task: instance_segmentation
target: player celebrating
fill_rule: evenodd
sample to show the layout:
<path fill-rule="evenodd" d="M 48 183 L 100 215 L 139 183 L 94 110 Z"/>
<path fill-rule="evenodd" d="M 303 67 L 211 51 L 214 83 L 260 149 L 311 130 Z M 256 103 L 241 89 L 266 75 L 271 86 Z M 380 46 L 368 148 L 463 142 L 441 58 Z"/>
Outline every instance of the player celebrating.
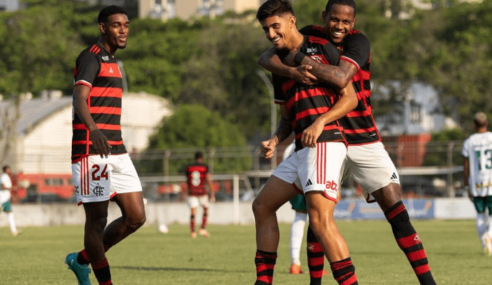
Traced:
<path fill-rule="evenodd" d="M 208 213 L 208 204 L 209 200 L 206 189 L 206 183 L 208 187 L 210 195 L 210 201 L 214 203 L 215 197 L 213 187 L 207 165 L 203 163 L 203 154 L 200 152 L 195 152 L 195 163 L 186 167 L 186 173 L 188 189 L 188 196 L 187 201 L 191 211 L 190 221 L 191 235 L 192 239 L 196 237 L 195 226 L 195 221 L 196 209 L 200 204 L 203 208 L 202 224 L 198 234 L 205 237 L 209 237 L 209 234 L 206 229 Z"/>
<path fill-rule="evenodd" d="M 72 173 L 78 203 L 83 205 L 86 218 L 84 240 L 85 249 L 78 253 L 71 253 L 66 258 L 67 265 L 75 274 L 79 284 L 85 285 L 90 284 L 88 263 L 89 262 L 100 285 L 113 285 L 108 261 L 105 252 L 142 226 L 146 220 L 144 208 L 141 184 L 133 164 L 126 150 L 121 137 L 122 76 L 114 56 L 116 50 L 125 48 L 129 30 L 129 22 L 126 11 L 117 6 L 108 6 L 101 10 L 98 17 L 99 29 L 101 36 L 98 42 L 82 52 L 77 59 L 74 75 L 73 108 Z M 107 225 L 108 206 L 110 198 L 116 202 L 123 215 Z"/>
<path fill-rule="evenodd" d="M 488 123 L 486 114 L 480 112 L 474 115 L 474 126 L 476 133 L 472 135 L 464 142 L 462 154 L 465 158 L 464 165 L 464 184 L 468 189 L 468 194 L 475 206 L 477 212 L 476 227 L 482 246 L 484 253 L 487 252 L 492 256 L 492 133 L 487 131 Z M 486 207 L 488 210 L 488 231 L 486 220 L 485 211 Z"/>
<path fill-rule="evenodd" d="M 279 235 L 276 211 L 280 206 L 298 194 L 292 184 L 300 179 L 306 198 L 311 226 L 331 264 L 334 276 L 339 284 L 358 284 L 354 267 L 350 258 L 348 248 L 333 219 L 334 208 L 338 199 L 340 174 L 346 155 L 345 140 L 340 126 L 336 120 L 354 108 L 357 102 L 353 88 L 349 85 L 338 93 L 324 85 L 309 86 L 298 84 L 291 80 L 274 75 L 275 101 L 280 104 L 281 116 L 277 129 L 270 139 L 261 143 L 262 152 L 268 160 L 272 157 L 276 146 L 290 135 L 294 131 L 296 142 L 296 152 L 278 166 L 262 190 L 253 203 L 253 211 L 255 216 L 257 249 L 255 261 L 257 269 L 256 285 L 272 284 L 274 267 L 276 260 Z M 299 50 L 308 56 L 327 64 L 337 64 L 339 56 L 337 49 L 325 40 L 313 37 L 303 37 L 296 28 L 296 19 L 289 0 L 269 0 L 260 7 L 257 13 L 257 18 L 265 33 L 266 38 L 271 42 L 280 56 L 290 62 L 289 58 L 299 62 L 303 59 L 291 57 Z"/>
<path fill-rule="evenodd" d="M 294 68 L 284 65 L 272 49 L 263 54 L 258 62 L 271 72 L 292 78 L 299 82 L 310 84 L 319 80 L 336 87 L 344 86 L 352 80 L 359 102 L 357 107 L 341 120 L 349 145 L 347 155 L 346 171 L 350 172 L 356 181 L 362 188 L 367 200 L 377 201 L 392 228 L 394 236 L 399 246 L 405 254 L 421 284 L 436 284 L 432 276 L 428 263 L 427 257 L 421 241 L 410 221 L 408 213 L 401 199 L 401 191 L 398 175 L 395 167 L 383 145 L 372 114 L 372 107 L 370 103 L 371 88 L 370 79 L 370 43 L 366 36 L 353 28 L 356 21 L 356 3 L 352 0 L 329 0 L 322 14 L 322 20 L 325 26 L 307 26 L 300 30 L 301 33 L 324 38 L 329 40 L 338 47 L 342 54 L 339 65 L 323 65 L 301 54 L 296 57 L 303 57 L 300 67 Z"/>
<path fill-rule="evenodd" d="M 2 168 L 3 172 L 0 177 L 0 182 L 1 186 L 0 191 L 0 213 L 3 211 L 7 213 L 8 221 L 11 233 L 14 237 L 22 233 L 17 230 L 13 212 L 12 212 L 10 200 L 11 200 L 12 181 L 10 177 L 11 175 L 11 170 L 10 166 L 6 165 Z"/>

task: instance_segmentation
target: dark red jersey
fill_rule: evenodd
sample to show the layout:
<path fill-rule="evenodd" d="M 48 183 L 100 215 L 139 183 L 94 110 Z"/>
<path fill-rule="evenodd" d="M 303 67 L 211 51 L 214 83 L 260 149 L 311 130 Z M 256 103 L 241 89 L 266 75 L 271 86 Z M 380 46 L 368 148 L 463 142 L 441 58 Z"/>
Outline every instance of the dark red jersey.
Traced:
<path fill-rule="evenodd" d="M 370 99 L 371 94 L 370 71 L 370 43 L 367 37 L 357 30 L 352 30 L 350 35 L 347 36 L 337 47 L 341 53 L 340 60 L 345 60 L 351 63 L 357 67 L 357 72 L 352 79 L 353 86 L 359 101 L 357 107 L 340 120 L 349 145 L 359 145 L 376 142 L 381 140 L 372 112 L 372 107 Z M 301 28 L 300 32 L 305 35 L 314 36 L 322 38 L 327 38 L 323 27 L 314 25 Z"/>
<path fill-rule="evenodd" d="M 191 196 L 201 196 L 207 194 L 206 189 L 205 183 L 206 181 L 206 177 L 208 173 L 208 166 L 204 164 L 199 163 L 195 163 L 186 167 L 186 173 L 188 188 L 188 194 Z"/>
<path fill-rule="evenodd" d="M 122 76 L 114 56 L 111 55 L 100 46 L 96 44 L 81 52 L 76 61 L 76 66 L 74 72 L 74 86 L 80 85 L 84 85 L 91 88 L 87 102 L 91 116 L 97 126 L 106 137 L 111 147 L 111 154 L 121 154 L 126 152 L 121 135 L 121 129 L 120 120 L 122 109 Z M 96 154 L 89 137 L 89 132 L 74 110 L 73 118 L 72 163 L 73 163 L 89 155 Z"/>
<path fill-rule="evenodd" d="M 296 145 L 296 151 L 303 148 L 301 141 L 302 134 L 305 129 L 312 125 L 317 118 L 329 111 L 338 100 L 340 96 L 329 85 L 323 84 L 319 84 L 310 86 L 300 84 L 290 79 L 273 74 L 273 78 L 275 94 L 275 102 L 278 104 L 285 104 L 291 118 L 293 118 L 292 127 L 295 133 Z M 324 64 L 338 65 L 339 53 L 335 47 L 325 39 L 308 36 L 305 36 L 300 51 L 312 59 Z M 326 125 L 317 142 L 323 142 L 338 141 L 345 142 L 343 129 L 337 120 Z M 282 59 L 287 55 L 282 52 L 278 52 L 279 57 Z"/>

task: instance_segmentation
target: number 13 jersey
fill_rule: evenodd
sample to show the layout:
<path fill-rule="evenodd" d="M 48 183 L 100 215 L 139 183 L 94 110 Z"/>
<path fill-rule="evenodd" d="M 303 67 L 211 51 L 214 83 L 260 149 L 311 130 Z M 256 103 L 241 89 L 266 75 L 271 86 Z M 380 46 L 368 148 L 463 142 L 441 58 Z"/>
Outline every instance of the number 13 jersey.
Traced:
<path fill-rule="evenodd" d="M 484 133 L 477 133 L 470 136 L 464 143 L 462 151 L 463 156 L 469 159 L 469 184 L 471 193 L 475 197 L 479 197 L 492 196 L 492 132 L 486 132 Z"/>

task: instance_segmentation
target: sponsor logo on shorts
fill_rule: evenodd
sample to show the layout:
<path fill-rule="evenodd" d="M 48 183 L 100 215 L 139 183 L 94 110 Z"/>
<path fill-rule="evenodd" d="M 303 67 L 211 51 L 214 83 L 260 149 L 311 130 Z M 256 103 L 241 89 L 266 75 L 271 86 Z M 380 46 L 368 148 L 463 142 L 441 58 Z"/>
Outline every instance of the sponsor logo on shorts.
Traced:
<path fill-rule="evenodd" d="M 306 186 L 306 187 L 309 186 L 313 185 L 310 179 L 308 179 Z"/>
<path fill-rule="evenodd" d="M 99 186 L 97 186 L 93 189 L 93 193 L 97 196 L 102 196 L 104 191 L 104 188 L 103 187 L 98 185 Z"/>
<path fill-rule="evenodd" d="M 79 186 L 75 186 L 75 190 L 76 194 L 79 194 Z"/>
<path fill-rule="evenodd" d="M 395 172 L 394 171 L 390 179 L 398 179 L 398 178 Z"/>
<path fill-rule="evenodd" d="M 326 184 L 326 189 L 329 190 L 333 190 L 337 191 L 338 187 L 338 185 L 339 184 L 335 183 L 335 181 L 327 181 Z"/>

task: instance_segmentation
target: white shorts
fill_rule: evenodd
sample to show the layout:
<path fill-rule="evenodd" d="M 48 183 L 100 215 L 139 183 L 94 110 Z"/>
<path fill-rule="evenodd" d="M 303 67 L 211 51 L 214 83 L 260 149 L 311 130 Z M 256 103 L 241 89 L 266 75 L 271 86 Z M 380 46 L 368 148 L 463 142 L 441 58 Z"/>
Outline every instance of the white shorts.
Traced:
<path fill-rule="evenodd" d="M 205 195 L 201 196 L 188 196 L 187 201 L 189 207 L 192 208 L 196 208 L 200 205 L 205 208 L 208 208 L 208 201 L 209 203 L 208 195 Z"/>
<path fill-rule="evenodd" d="M 347 149 L 344 143 L 340 142 L 322 142 L 316 144 L 316 148 L 304 148 L 294 153 L 286 160 L 277 166 L 272 175 L 292 185 L 297 179 L 298 188 L 303 190 L 304 193 L 311 191 L 322 191 L 327 198 L 337 203 L 337 196 L 340 186 L 341 175 L 346 157 Z"/>
<path fill-rule="evenodd" d="M 98 155 L 92 155 L 84 158 L 77 162 L 72 164 L 72 172 L 77 201 L 79 205 L 83 203 L 106 201 L 118 194 L 142 191 L 142 187 L 137 173 L 129 155 L 127 154 L 109 155 L 108 158 L 102 158 Z"/>
<path fill-rule="evenodd" d="M 357 146 L 348 146 L 347 159 L 344 172 L 343 179 L 347 178 L 349 174 L 353 175 L 354 181 L 361 186 L 365 197 L 368 202 L 373 202 L 375 201 L 371 194 L 375 191 L 387 186 L 391 183 L 400 184 L 398 172 L 397 172 L 396 168 L 384 147 L 382 142 L 375 143 Z"/>

